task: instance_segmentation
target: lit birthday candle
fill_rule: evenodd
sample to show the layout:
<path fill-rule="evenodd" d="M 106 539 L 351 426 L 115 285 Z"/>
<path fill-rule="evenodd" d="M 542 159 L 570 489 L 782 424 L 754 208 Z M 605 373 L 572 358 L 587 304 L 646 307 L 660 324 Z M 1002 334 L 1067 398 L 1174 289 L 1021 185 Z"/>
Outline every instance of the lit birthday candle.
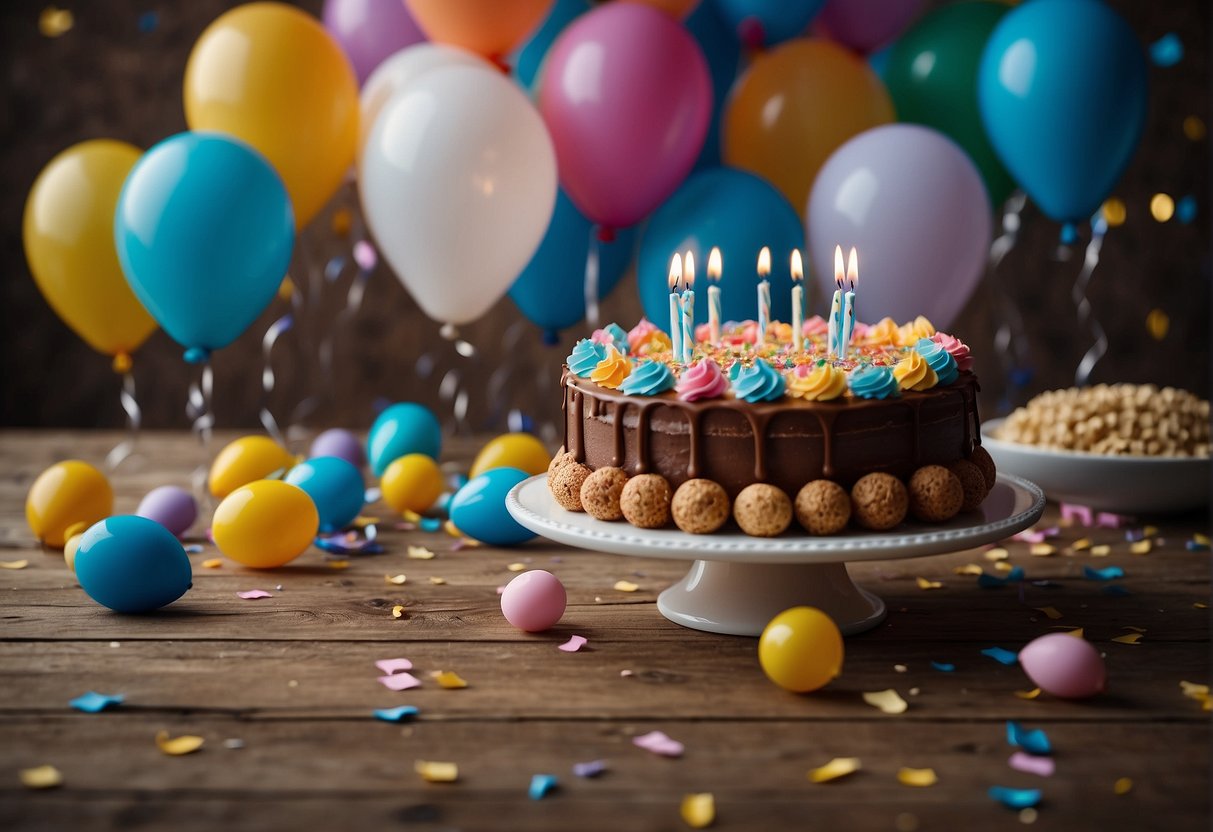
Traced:
<path fill-rule="evenodd" d="M 694 255 L 689 249 L 684 256 L 683 281 L 685 288 L 681 296 L 682 318 L 683 362 L 689 364 L 693 359 L 695 337 L 694 314 L 694 295 L 693 288 L 695 273 Z"/>
<path fill-rule="evenodd" d="M 803 267 L 801 254 L 798 249 L 793 249 L 790 262 L 790 270 L 793 286 L 791 294 L 792 308 L 792 334 L 794 351 L 798 353 L 803 350 L 803 288 L 801 284 L 803 279 Z"/>
<path fill-rule="evenodd" d="M 722 259 L 719 247 L 714 247 L 710 250 L 707 268 L 707 276 L 709 281 L 708 294 L 710 339 L 713 345 L 719 345 L 721 337 L 721 290 L 718 284 L 722 274 Z"/>
<path fill-rule="evenodd" d="M 844 271 L 843 258 L 841 246 L 836 246 L 834 260 L 835 281 L 837 288 L 833 295 L 828 321 L 828 334 L 827 349 L 829 357 L 837 357 L 840 352 L 839 348 L 842 311 L 842 291 Z"/>
<path fill-rule="evenodd" d="M 682 363 L 682 351 L 683 345 L 680 322 L 682 306 L 681 301 L 677 288 L 682 275 L 682 264 L 680 256 L 676 253 L 672 257 L 669 274 L 668 283 L 670 291 L 669 301 L 670 307 L 670 334 L 674 363 Z"/>
<path fill-rule="evenodd" d="M 758 343 L 765 343 L 767 330 L 770 322 L 770 285 L 767 278 L 770 272 L 770 252 L 769 247 L 765 246 L 759 252 L 757 264 L 757 273 L 760 279 L 758 285 Z"/>
<path fill-rule="evenodd" d="M 839 351 L 840 357 L 845 358 L 848 352 L 854 329 L 855 319 L 855 290 L 858 278 L 857 255 L 856 249 L 852 247 L 849 252 L 847 268 L 847 278 L 848 290 L 844 296 L 842 322 Z"/>

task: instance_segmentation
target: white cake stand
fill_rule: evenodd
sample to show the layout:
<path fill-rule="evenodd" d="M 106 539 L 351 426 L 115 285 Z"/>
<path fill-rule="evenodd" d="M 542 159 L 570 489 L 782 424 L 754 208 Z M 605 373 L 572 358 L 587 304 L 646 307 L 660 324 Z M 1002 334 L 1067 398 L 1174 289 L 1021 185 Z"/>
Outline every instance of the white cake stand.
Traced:
<path fill-rule="evenodd" d="M 1031 526 L 1042 516 L 1046 498 L 1036 484 L 1004 474 L 978 510 L 960 515 L 948 523 L 931 525 L 908 523 L 891 532 L 856 532 L 840 536 L 812 537 L 795 528 L 776 538 L 757 538 L 738 533 L 692 535 L 674 529 L 642 530 L 623 522 L 599 521 L 585 514 L 564 510 L 553 500 L 543 474 L 516 485 L 506 497 L 506 507 L 521 525 L 557 543 L 614 554 L 694 561 L 686 577 L 660 594 L 657 607 L 667 619 L 690 628 L 725 634 L 757 636 L 778 612 L 803 604 L 824 610 L 847 636 L 878 626 L 887 613 L 882 599 L 854 584 L 845 568 L 848 561 L 900 559 L 953 552 L 1000 540 Z"/>

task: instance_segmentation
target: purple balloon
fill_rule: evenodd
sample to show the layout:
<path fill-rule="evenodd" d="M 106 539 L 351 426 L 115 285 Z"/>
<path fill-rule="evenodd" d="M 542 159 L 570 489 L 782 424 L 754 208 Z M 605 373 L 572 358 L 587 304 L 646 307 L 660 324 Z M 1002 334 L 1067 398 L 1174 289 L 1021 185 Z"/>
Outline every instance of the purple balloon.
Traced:
<path fill-rule="evenodd" d="M 197 519 L 197 504 L 191 492 L 176 486 L 162 486 L 154 489 L 142 498 L 135 515 L 155 521 L 163 526 L 172 534 L 177 537 L 183 536 Z"/>
<path fill-rule="evenodd" d="M 323 11 L 324 26 L 340 45 L 352 63 L 360 85 L 388 57 L 403 48 L 424 41 L 425 36 L 406 9 L 403 0 L 326 0 Z"/>
<path fill-rule="evenodd" d="M 600 6 L 574 20 L 555 41 L 546 58 L 539 93 L 539 106 L 556 148 L 561 184 L 581 212 L 594 222 L 612 229 L 634 225 L 674 192 L 693 167 L 706 137 L 712 109 L 712 85 L 707 63 L 696 41 L 680 23 L 650 6 L 617 1 Z"/>
<path fill-rule="evenodd" d="M 313 442 L 309 451 L 308 457 L 313 458 L 329 456 L 341 458 L 361 471 L 366 461 L 365 452 L 362 444 L 356 436 L 347 430 L 336 428 L 325 431 L 318 435 Z"/>
<path fill-rule="evenodd" d="M 873 52 L 895 40 L 908 26 L 922 5 L 922 0 L 830 0 L 816 19 L 816 25 L 820 26 L 830 39 L 863 53 Z"/>
<path fill-rule="evenodd" d="M 833 255 L 835 246 L 856 247 L 860 274 L 856 298 L 858 318 L 870 323 L 888 315 L 900 324 L 923 314 L 940 328 L 950 325 L 967 301 L 985 270 L 991 237 L 991 214 L 983 182 L 973 162 L 954 142 L 933 129 L 911 124 L 892 124 L 873 128 L 850 139 L 824 163 L 808 198 L 806 221 L 807 239 L 815 275 L 829 298 L 833 290 Z"/>

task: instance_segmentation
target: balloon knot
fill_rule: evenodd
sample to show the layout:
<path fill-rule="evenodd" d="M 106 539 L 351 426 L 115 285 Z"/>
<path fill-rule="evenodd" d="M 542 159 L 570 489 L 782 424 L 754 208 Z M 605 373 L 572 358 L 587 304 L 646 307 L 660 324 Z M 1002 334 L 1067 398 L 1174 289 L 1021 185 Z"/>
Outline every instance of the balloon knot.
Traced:
<path fill-rule="evenodd" d="M 120 351 L 114 355 L 112 366 L 114 372 L 120 374 L 125 374 L 131 371 L 132 365 L 132 360 L 130 354 L 124 351 Z"/>
<path fill-rule="evenodd" d="M 616 238 L 616 233 L 615 229 L 605 226 L 599 225 L 597 228 L 597 237 L 600 242 L 611 244 Z"/>
<path fill-rule="evenodd" d="M 184 358 L 187 363 L 194 364 L 202 364 L 209 360 L 211 353 L 209 349 L 202 347 L 191 347 L 186 350 L 184 354 Z"/>
<path fill-rule="evenodd" d="M 1079 237 L 1077 229 L 1075 224 L 1071 222 L 1063 223 L 1060 236 L 1061 243 L 1065 245 L 1072 245 L 1078 242 Z"/>
<path fill-rule="evenodd" d="M 766 39 L 764 28 L 760 19 L 752 15 L 741 20 L 738 26 L 738 35 L 743 44 L 751 50 L 757 50 L 763 47 Z"/>
<path fill-rule="evenodd" d="M 512 66 L 503 55 L 493 55 L 488 58 L 494 66 L 504 74 L 508 75 L 512 74 Z"/>
<path fill-rule="evenodd" d="M 553 330 L 544 330 L 542 334 L 542 343 L 546 346 L 550 347 L 558 345 L 559 341 L 559 335 L 557 331 Z"/>

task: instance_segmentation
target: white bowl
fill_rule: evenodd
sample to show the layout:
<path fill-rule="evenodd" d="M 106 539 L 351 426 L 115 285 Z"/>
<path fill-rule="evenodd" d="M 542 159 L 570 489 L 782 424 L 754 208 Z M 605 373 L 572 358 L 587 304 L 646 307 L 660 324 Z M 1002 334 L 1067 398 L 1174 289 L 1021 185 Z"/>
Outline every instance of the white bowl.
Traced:
<path fill-rule="evenodd" d="M 1037 483 L 1050 499 L 1084 505 L 1100 510 L 1128 513 L 1173 513 L 1209 507 L 1211 466 L 1209 458 L 1177 458 L 1106 455 L 1041 448 L 997 438 L 1004 419 L 993 419 L 982 424 L 982 443 L 994 460 L 1000 472 L 1010 473 Z"/>

